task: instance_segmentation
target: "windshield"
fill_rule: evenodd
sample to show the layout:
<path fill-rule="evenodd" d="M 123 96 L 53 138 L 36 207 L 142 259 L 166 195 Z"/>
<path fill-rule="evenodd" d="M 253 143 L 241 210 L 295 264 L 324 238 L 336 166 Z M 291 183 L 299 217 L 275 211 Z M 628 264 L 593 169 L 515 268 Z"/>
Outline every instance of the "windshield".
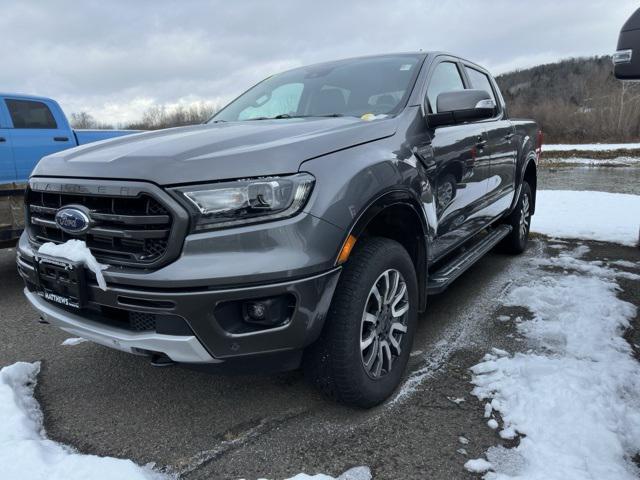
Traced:
<path fill-rule="evenodd" d="M 300 68 L 270 77 L 243 94 L 214 116 L 208 122 L 255 120 L 265 119 L 324 116 L 339 116 L 388 115 L 396 113 L 403 107 L 414 83 L 423 57 L 419 55 L 402 54 L 341 61 Z"/>

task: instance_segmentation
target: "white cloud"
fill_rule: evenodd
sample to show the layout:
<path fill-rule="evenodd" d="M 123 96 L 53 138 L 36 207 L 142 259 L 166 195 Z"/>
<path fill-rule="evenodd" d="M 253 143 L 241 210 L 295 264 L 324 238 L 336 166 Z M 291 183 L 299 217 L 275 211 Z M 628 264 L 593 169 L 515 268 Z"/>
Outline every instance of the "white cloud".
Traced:
<path fill-rule="evenodd" d="M 604 1 L 494 0 L 479 2 L 468 0 L 345 1 L 303 2 L 292 0 L 265 2 L 258 0 L 201 2 L 197 0 L 140 2 L 72 2 L 68 0 L 50 2 L 13 2 L 3 6 L 0 29 L 3 33 L 3 61 L 2 90 L 34 93 L 54 97 L 69 111 L 87 110 L 99 120 L 120 123 L 137 118 L 150 103 L 225 102 L 266 76 L 297 65 L 366 54 L 436 49 L 452 51 L 500 72 L 572 56 L 612 53 L 620 26 L 637 6 L 633 0 Z"/>

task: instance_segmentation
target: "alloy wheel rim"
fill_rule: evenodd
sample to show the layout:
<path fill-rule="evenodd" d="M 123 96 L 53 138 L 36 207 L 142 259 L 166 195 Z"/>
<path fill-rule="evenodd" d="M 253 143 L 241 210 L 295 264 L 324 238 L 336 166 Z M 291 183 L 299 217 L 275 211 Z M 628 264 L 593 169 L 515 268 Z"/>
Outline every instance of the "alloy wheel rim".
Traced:
<path fill-rule="evenodd" d="M 361 357 L 365 371 L 370 377 L 376 379 L 386 375 L 392 370 L 395 360 L 402 354 L 402 342 L 407 329 L 407 321 L 409 309 L 409 302 L 407 286 L 402 274 L 397 269 L 388 269 L 380 275 L 374 283 L 367 298 L 362 316 L 360 334 L 360 345 Z"/>
<path fill-rule="evenodd" d="M 529 195 L 525 194 L 522 199 L 520 214 L 519 234 L 521 239 L 525 238 L 529 228 L 530 222 L 530 208 Z"/>

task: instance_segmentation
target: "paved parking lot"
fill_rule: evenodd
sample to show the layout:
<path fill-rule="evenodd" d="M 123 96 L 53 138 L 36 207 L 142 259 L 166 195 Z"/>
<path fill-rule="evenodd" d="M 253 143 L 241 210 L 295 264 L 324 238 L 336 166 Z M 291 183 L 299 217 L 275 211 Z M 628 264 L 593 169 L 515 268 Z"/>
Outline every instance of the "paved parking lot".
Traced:
<path fill-rule="evenodd" d="M 48 436 L 86 453 L 130 458 L 139 463 L 156 462 L 157 466 L 180 474 L 182 478 L 285 478 L 300 472 L 338 474 L 353 466 L 368 465 L 376 479 L 420 478 L 441 479 L 476 478 L 461 467 L 468 458 L 478 457 L 490 446 L 505 442 L 486 426 L 481 403 L 470 395 L 469 370 L 492 346 L 514 351 L 520 348 L 513 323 L 497 320 L 504 312 L 498 298 L 530 263 L 533 257 L 557 254 L 546 239 L 534 238 L 527 253 L 519 258 L 490 253 L 455 283 L 445 294 L 431 298 L 428 311 L 420 323 L 410 366 L 411 372 L 395 400 L 367 412 L 345 408 L 322 399 L 304 380 L 300 372 L 266 376 L 215 376 L 177 368 L 154 368 L 145 360 L 87 342 L 72 346 L 61 346 L 67 334 L 53 327 L 37 324 L 37 317 L 23 298 L 21 282 L 16 272 L 12 250 L 0 250 L 0 339 L 0 367 L 19 361 L 43 361 L 36 396 L 42 407 Z M 638 260 L 638 249 L 585 242 L 591 248 L 590 258 Z M 622 281 L 622 298 L 640 305 L 640 281 Z M 458 452 L 460 435 L 468 438 L 467 457 Z M 637 327 L 628 333 L 631 343 L 640 343 Z"/>

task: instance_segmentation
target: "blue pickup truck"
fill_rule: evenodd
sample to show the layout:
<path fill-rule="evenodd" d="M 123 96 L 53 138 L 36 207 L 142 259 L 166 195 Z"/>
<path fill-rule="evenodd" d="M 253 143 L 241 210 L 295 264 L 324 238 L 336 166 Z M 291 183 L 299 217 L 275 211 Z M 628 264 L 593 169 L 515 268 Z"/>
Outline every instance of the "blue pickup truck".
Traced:
<path fill-rule="evenodd" d="M 44 156 L 55 152 L 98 141 L 130 134 L 138 132 L 131 130 L 75 130 L 71 128 L 67 119 L 58 103 L 51 99 L 29 95 L 7 94 L 0 93 L 0 247 L 13 244 L 23 229 L 23 194 L 27 179 L 38 161 Z"/>

